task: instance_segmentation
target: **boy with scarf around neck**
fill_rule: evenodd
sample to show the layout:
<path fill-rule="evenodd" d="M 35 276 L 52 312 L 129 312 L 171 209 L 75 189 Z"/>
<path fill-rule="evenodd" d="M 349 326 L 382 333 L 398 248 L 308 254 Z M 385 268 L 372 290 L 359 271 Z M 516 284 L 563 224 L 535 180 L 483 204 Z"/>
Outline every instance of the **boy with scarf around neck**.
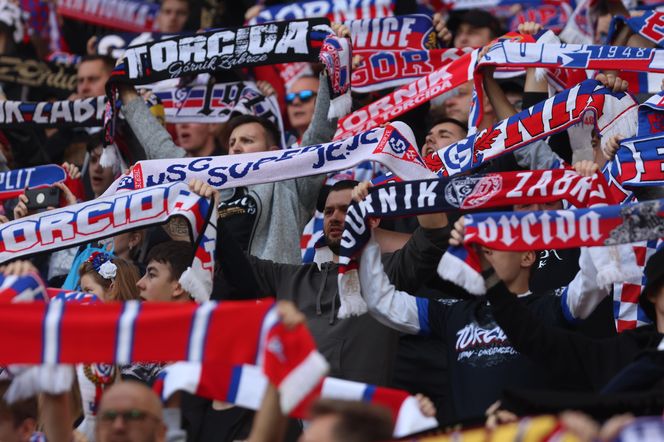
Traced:
<path fill-rule="evenodd" d="M 444 304 L 424 298 L 418 298 L 396 288 L 390 283 L 383 270 L 378 246 L 373 237 L 362 253 L 359 264 L 361 291 L 371 315 L 383 324 L 405 333 L 431 335 L 441 338 L 449 360 L 450 391 L 451 402 L 449 415 L 445 416 L 445 422 L 458 422 L 477 423 L 483 421 L 484 411 L 508 387 L 546 387 L 555 383 L 559 386 L 576 387 L 572 379 L 554 379 L 545 367 L 535 366 L 532 361 L 515 350 L 494 318 L 487 296 L 476 297 L 451 304 Z M 498 251 L 484 248 L 482 252 L 494 264 L 495 272 L 490 293 L 497 291 L 516 298 L 518 303 L 533 313 L 541 323 L 568 328 L 579 319 L 585 319 L 608 293 L 596 284 L 596 272 L 587 249 L 581 249 L 580 270 L 561 298 L 550 293 L 532 293 L 529 289 L 529 281 L 536 255 L 535 251 L 519 252 Z M 459 219 L 451 233 L 450 244 L 457 245 L 463 236 L 463 219 Z M 366 196 L 360 192 L 353 196 L 358 200 Z"/>

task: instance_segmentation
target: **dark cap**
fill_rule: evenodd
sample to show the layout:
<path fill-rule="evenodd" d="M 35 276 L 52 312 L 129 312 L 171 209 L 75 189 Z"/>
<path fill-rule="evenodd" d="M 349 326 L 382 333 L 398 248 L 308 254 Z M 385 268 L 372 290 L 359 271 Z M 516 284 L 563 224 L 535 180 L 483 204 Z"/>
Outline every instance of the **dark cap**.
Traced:
<path fill-rule="evenodd" d="M 664 281 L 664 248 L 660 248 L 655 254 L 651 256 L 647 263 L 645 268 L 646 284 L 639 298 L 639 304 L 642 309 L 651 320 L 655 321 L 656 317 L 654 304 L 648 299 L 648 295 L 659 287 Z"/>
<path fill-rule="evenodd" d="M 464 23 L 476 28 L 490 28 L 492 39 L 501 36 L 504 32 L 503 28 L 499 20 L 493 15 L 485 10 L 477 9 L 473 9 L 471 10 L 461 11 L 457 13 L 452 12 L 447 23 L 447 28 L 455 35 L 459 26 Z"/>

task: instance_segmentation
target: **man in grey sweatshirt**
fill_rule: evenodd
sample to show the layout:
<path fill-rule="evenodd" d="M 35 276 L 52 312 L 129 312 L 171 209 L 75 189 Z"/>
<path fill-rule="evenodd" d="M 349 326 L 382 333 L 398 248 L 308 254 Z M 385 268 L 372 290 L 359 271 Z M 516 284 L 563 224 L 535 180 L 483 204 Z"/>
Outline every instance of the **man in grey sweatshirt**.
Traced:
<path fill-rule="evenodd" d="M 296 264 L 301 262 L 299 243 L 301 232 L 314 212 L 318 195 L 324 181 L 324 175 L 316 175 L 296 179 L 255 185 L 244 188 L 224 189 L 221 194 L 222 203 L 221 210 L 222 221 L 241 214 L 229 227 L 234 232 L 236 226 L 242 226 L 242 230 L 238 232 L 238 239 L 245 250 L 256 257 L 281 263 Z M 119 89 L 123 105 L 123 113 L 128 123 L 145 152 L 146 159 L 183 158 L 186 152 L 175 144 L 169 134 L 150 112 L 133 87 L 124 85 Z M 327 120 L 330 98 L 327 78 L 321 78 L 314 117 L 302 140 L 302 146 L 329 142 L 333 137 L 337 120 Z M 269 122 L 255 135 L 260 138 L 253 151 L 264 151 L 279 148 L 277 139 L 270 135 Z M 249 127 L 256 127 L 256 119 L 234 127 L 229 138 L 232 142 L 234 132 L 244 132 Z M 229 147 L 229 154 L 244 153 L 234 147 Z M 233 118 L 227 123 L 233 126 Z"/>

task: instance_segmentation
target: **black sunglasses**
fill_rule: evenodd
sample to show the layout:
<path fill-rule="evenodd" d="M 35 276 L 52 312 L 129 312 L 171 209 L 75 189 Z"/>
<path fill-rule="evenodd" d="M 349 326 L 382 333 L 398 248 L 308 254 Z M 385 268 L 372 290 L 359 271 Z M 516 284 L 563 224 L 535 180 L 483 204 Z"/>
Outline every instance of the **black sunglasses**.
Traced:
<path fill-rule="evenodd" d="M 290 104 L 295 101 L 296 96 L 302 103 L 305 103 L 312 99 L 316 94 L 313 90 L 303 90 L 299 92 L 292 92 L 285 95 L 285 103 Z"/>

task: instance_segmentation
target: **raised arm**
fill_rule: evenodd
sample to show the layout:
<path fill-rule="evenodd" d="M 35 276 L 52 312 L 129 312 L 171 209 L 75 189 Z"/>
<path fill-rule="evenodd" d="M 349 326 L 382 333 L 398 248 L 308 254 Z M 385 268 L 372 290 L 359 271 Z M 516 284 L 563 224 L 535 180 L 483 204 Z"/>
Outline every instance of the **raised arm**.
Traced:
<path fill-rule="evenodd" d="M 381 259 L 380 248 L 377 242 L 372 238 L 365 247 L 360 258 L 359 273 L 362 294 L 367 304 L 370 314 L 378 321 L 391 328 L 410 334 L 425 334 L 429 333 L 428 320 L 428 300 L 423 298 L 417 298 L 404 291 L 397 290 L 386 274 Z"/>
<path fill-rule="evenodd" d="M 142 148 L 144 149 L 147 159 L 181 158 L 185 156 L 185 151 L 177 146 L 168 132 L 157 120 L 150 112 L 144 101 L 138 94 L 133 86 L 120 84 L 119 89 L 120 97 L 122 101 L 122 112 Z"/>

